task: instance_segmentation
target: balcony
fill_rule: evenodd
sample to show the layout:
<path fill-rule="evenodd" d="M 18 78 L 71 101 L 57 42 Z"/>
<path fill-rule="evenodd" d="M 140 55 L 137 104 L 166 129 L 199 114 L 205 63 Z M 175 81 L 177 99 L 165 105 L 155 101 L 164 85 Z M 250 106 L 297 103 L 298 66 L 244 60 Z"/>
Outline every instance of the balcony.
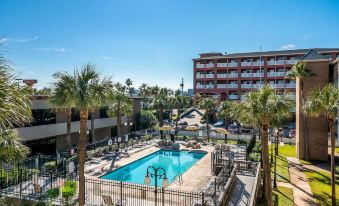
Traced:
<path fill-rule="evenodd" d="M 296 88 L 296 83 L 288 83 L 287 85 L 286 83 L 286 88 Z"/>
<path fill-rule="evenodd" d="M 262 84 L 253 84 L 253 88 L 258 89 L 259 89 L 264 85 Z"/>
<path fill-rule="evenodd" d="M 227 66 L 230 67 L 238 67 L 238 62 L 230 62 L 232 63 L 228 63 Z"/>
<path fill-rule="evenodd" d="M 267 61 L 267 64 L 270 65 L 284 65 L 285 64 L 285 60 L 278 60 L 276 61 Z"/>
<path fill-rule="evenodd" d="M 269 77 L 285 77 L 286 73 L 284 72 L 268 72 L 267 75 Z"/>
<path fill-rule="evenodd" d="M 229 73 L 227 76 L 230 78 L 238 78 L 238 73 Z"/>
<path fill-rule="evenodd" d="M 227 84 L 217 84 L 217 88 L 220 89 L 222 89 L 227 88 Z"/>
<path fill-rule="evenodd" d="M 196 74 L 196 78 L 198 79 L 205 78 L 205 74 Z"/>
<path fill-rule="evenodd" d="M 217 74 L 217 78 L 227 78 L 227 74 Z"/>
<path fill-rule="evenodd" d="M 196 89 L 205 89 L 206 88 L 205 85 L 196 85 Z"/>
<path fill-rule="evenodd" d="M 270 86 L 273 88 L 284 88 L 284 84 L 280 84 L 282 83 L 278 84 L 280 83 L 276 84 L 270 83 Z"/>
<path fill-rule="evenodd" d="M 238 88 L 238 84 L 229 84 L 228 83 L 227 88 Z"/>
<path fill-rule="evenodd" d="M 241 66 L 252 66 L 252 62 L 241 62 Z"/>
<path fill-rule="evenodd" d="M 253 73 L 253 77 L 264 77 L 264 73 Z"/>
<path fill-rule="evenodd" d="M 202 64 L 198 63 L 197 65 L 196 63 L 196 68 L 213 68 L 214 67 L 214 63 Z"/>
<path fill-rule="evenodd" d="M 253 62 L 252 65 L 255 66 L 264 66 L 264 61 L 255 61 L 257 62 Z"/>
<path fill-rule="evenodd" d="M 206 74 L 206 78 L 214 78 L 214 74 Z"/>
<path fill-rule="evenodd" d="M 214 89 L 214 87 L 215 89 L 214 84 L 207 84 L 206 87 L 206 89 Z"/>
<path fill-rule="evenodd" d="M 252 73 L 241 73 L 241 77 L 252 77 Z"/>
<path fill-rule="evenodd" d="M 206 68 L 213 68 L 214 67 L 214 63 L 208 63 L 207 65 L 206 63 Z"/>
<path fill-rule="evenodd" d="M 230 94 L 229 97 L 230 100 L 237 100 L 238 99 L 238 95 Z"/>
<path fill-rule="evenodd" d="M 286 60 L 286 64 L 293 65 L 295 64 L 300 60 L 296 59 L 292 59 L 290 60 Z"/>
<path fill-rule="evenodd" d="M 217 67 L 227 67 L 227 63 L 217 63 Z"/>
<path fill-rule="evenodd" d="M 241 88 L 252 88 L 252 84 L 241 84 Z"/>
<path fill-rule="evenodd" d="M 241 95 L 241 100 L 242 100 L 246 99 L 246 95 Z"/>

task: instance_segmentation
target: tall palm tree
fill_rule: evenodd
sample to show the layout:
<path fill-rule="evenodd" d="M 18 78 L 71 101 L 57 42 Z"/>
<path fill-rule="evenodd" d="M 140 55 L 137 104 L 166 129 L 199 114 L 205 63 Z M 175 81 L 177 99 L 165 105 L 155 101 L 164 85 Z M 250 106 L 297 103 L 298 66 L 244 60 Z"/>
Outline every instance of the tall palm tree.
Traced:
<path fill-rule="evenodd" d="M 209 98 L 203 98 L 199 103 L 198 107 L 201 109 L 205 110 L 206 122 L 207 139 L 209 143 L 210 138 L 209 129 L 209 123 L 211 111 L 213 111 L 215 108 L 215 102 L 212 98 L 208 97 Z"/>
<path fill-rule="evenodd" d="M 20 88 L 19 89 L 18 83 L 15 81 L 16 75 L 10 72 L 12 68 L 7 64 L 7 60 L 0 54 L 0 131 L 5 130 L 8 128 L 12 128 L 15 126 L 22 126 L 27 123 L 31 120 L 31 115 L 30 102 L 27 94 Z"/>
<path fill-rule="evenodd" d="M 110 80 L 106 78 L 101 78 L 94 65 L 89 63 L 85 65 L 79 70 L 77 68 L 74 73 L 74 102 L 76 106 L 80 112 L 80 134 L 78 150 L 79 174 L 79 205 L 82 206 L 85 204 L 85 183 L 84 168 L 86 156 L 86 144 L 87 140 L 86 136 L 87 132 L 88 112 L 97 107 L 99 101 L 105 104 L 111 91 L 111 85 L 106 82 Z M 102 91 L 98 94 L 96 92 L 98 91 Z"/>
<path fill-rule="evenodd" d="M 299 91 L 301 99 L 301 105 L 304 105 L 305 103 L 304 93 L 303 90 L 304 86 L 303 81 L 305 78 L 308 78 L 316 76 L 315 73 L 311 72 L 310 70 L 306 69 L 306 64 L 302 62 L 298 62 L 298 63 L 294 65 L 291 71 L 287 74 L 287 78 L 293 79 L 297 80 L 297 83 L 299 80 Z M 309 155 L 308 146 L 308 133 L 307 118 L 307 114 L 303 115 L 303 122 L 304 128 L 303 126 L 304 141 L 305 159 L 307 160 Z"/>
<path fill-rule="evenodd" d="M 223 118 L 224 122 L 224 126 L 226 131 L 231 119 L 235 120 L 235 115 L 237 115 L 238 114 L 236 106 L 238 105 L 233 101 L 224 101 L 224 103 L 223 101 L 218 109 L 217 114 L 217 115 L 219 118 Z M 225 140 L 227 143 L 227 134 L 225 134 Z"/>
<path fill-rule="evenodd" d="M 132 102 L 130 98 L 128 96 L 127 87 L 119 83 L 114 84 L 114 89 L 110 97 L 109 104 L 109 115 L 112 116 L 116 116 L 117 118 L 117 135 L 120 136 L 122 135 L 122 116 L 124 115 L 128 116 L 131 114 L 132 110 Z"/>
<path fill-rule="evenodd" d="M 173 106 L 176 110 L 177 108 L 177 116 L 175 120 L 176 126 L 177 129 L 178 127 L 178 123 L 180 119 L 181 111 L 185 108 L 189 107 L 190 102 L 190 98 L 187 96 L 183 96 L 179 94 L 177 94 L 173 99 Z"/>
<path fill-rule="evenodd" d="M 130 96 L 131 97 L 133 93 L 134 89 L 132 86 L 133 83 L 131 79 L 129 78 L 127 79 L 126 79 L 125 83 L 127 88 L 126 88 Z"/>
<path fill-rule="evenodd" d="M 332 198 L 332 205 L 335 206 L 336 204 L 336 200 L 335 177 L 335 123 L 336 119 L 339 115 L 339 90 L 332 84 L 327 84 L 323 89 L 317 88 L 311 91 L 308 97 L 308 99 L 304 106 L 304 111 L 312 116 L 326 115 L 329 126 L 330 135 L 331 141 L 331 176 Z"/>
<path fill-rule="evenodd" d="M 72 146 L 71 145 L 71 122 L 72 108 L 75 107 L 75 102 L 74 98 L 75 90 L 75 85 L 74 76 L 65 72 L 58 72 L 53 75 L 56 81 L 53 84 L 53 89 L 51 95 L 48 99 L 51 105 L 58 110 L 62 110 L 66 112 L 66 138 L 68 150 L 70 152 Z"/>
<path fill-rule="evenodd" d="M 272 191 L 271 176 L 269 160 L 268 149 L 268 129 L 272 122 L 272 115 L 277 114 L 284 115 L 289 112 L 289 108 L 291 107 L 291 103 L 286 95 L 281 96 L 275 95 L 275 91 L 268 85 L 264 85 L 261 89 L 257 91 L 250 92 L 246 95 L 246 99 L 243 101 L 243 110 L 249 114 L 258 121 L 261 126 L 262 138 L 262 157 L 264 176 L 264 189 L 265 199 L 268 205 L 271 206 L 272 204 Z"/>
<path fill-rule="evenodd" d="M 164 118 L 164 111 L 168 109 L 170 105 L 170 96 L 171 92 L 169 89 L 165 88 L 158 88 L 156 85 L 153 89 L 152 94 L 153 92 L 154 97 L 152 101 L 152 105 L 155 110 L 157 110 L 158 114 L 159 122 L 159 126 L 161 127 L 163 126 Z M 164 132 L 160 131 L 161 135 L 161 138 L 163 138 L 163 133 Z M 158 93 L 155 93 L 156 92 Z"/>

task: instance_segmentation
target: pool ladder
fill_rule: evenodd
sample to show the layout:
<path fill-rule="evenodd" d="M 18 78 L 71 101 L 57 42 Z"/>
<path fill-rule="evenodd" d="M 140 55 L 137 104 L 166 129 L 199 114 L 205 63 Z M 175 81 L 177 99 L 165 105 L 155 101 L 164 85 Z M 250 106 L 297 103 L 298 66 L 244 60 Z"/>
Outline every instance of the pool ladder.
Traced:
<path fill-rule="evenodd" d="M 173 178 L 172 182 L 180 186 L 181 185 L 183 184 L 182 174 L 180 173 L 178 174 Z"/>

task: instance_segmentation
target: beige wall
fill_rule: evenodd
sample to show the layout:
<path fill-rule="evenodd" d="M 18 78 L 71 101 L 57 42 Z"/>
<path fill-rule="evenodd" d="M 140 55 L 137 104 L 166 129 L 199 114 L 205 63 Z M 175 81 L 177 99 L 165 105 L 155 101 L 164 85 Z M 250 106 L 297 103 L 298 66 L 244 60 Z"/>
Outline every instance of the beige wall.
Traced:
<path fill-rule="evenodd" d="M 307 117 L 308 138 L 307 145 L 308 145 L 309 157 L 312 160 L 322 160 L 326 161 L 328 158 L 328 126 L 327 121 L 325 117 L 322 116 L 317 118 L 313 117 Z M 310 91 L 316 87 L 322 87 L 326 85 L 329 81 L 329 61 L 323 61 L 321 62 L 306 62 L 306 68 L 310 70 L 318 76 L 314 77 L 303 79 L 304 85 L 303 93 L 305 100 L 307 100 L 307 96 Z M 297 79 L 296 86 L 296 135 L 297 157 L 301 159 L 305 159 L 305 146 L 303 118 L 305 114 L 303 113 L 301 108 L 302 106 L 300 92 L 300 81 Z"/>

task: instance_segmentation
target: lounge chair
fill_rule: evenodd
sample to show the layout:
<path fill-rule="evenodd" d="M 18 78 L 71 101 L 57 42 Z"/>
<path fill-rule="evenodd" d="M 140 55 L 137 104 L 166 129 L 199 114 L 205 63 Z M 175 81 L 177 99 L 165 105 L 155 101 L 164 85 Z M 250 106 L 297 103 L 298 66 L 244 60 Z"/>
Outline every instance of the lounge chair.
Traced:
<path fill-rule="evenodd" d="M 103 200 L 105 205 L 110 206 L 122 206 L 126 205 L 126 201 L 124 198 L 123 201 L 120 201 L 120 199 L 116 199 L 116 201 L 117 202 L 113 203 L 112 197 L 107 195 L 102 195 Z"/>
<path fill-rule="evenodd" d="M 42 190 L 40 185 L 38 184 L 33 184 L 34 190 L 35 193 L 38 194 L 39 199 L 42 195 Z"/>

